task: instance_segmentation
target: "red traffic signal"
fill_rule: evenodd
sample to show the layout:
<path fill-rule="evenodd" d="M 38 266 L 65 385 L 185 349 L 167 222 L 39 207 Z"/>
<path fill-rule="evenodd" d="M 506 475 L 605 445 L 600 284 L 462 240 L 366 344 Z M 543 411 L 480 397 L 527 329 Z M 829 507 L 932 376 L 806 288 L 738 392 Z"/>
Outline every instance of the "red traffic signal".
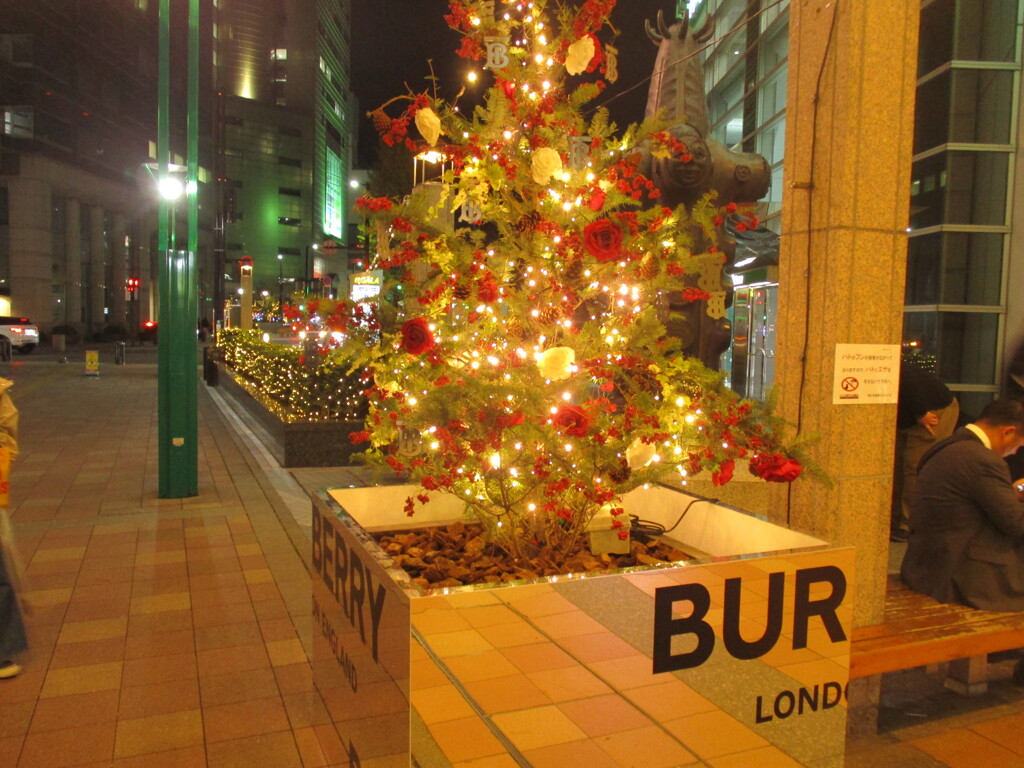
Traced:
<path fill-rule="evenodd" d="M 129 292 L 137 291 L 140 285 L 140 279 L 135 277 L 130 277 L 126 279 L 126 287 Z"/>

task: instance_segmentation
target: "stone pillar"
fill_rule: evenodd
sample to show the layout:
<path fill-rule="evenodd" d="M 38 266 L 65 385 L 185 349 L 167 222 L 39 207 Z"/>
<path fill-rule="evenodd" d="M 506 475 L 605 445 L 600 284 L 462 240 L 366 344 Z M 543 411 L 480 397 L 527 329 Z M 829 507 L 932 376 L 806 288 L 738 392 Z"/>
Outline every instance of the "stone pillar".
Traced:
<path fill-rule="evenodd" d="M 856 546 L 854 622 L 857 627 L 874 623 L 882 618 L 886 580 L 896 405 L 833 405 L 833 375 L 836 343 L 893 344 L 901 342 L 920 3 L 916 0 L 856 3 L 827 0 L 797 0 L 790 5 L 789 64 L 777 362 L 780 414 L 806 435 L 819 436 L 810 451 L 814 461 L 830 476 L 833 485 L 804 480 L 778 491 L 776 509 L 783 510 L 789 524 L 840 544 Z M 862 682 L 851 688 L 851 732 L 873 728 L 877 684 Z"/>
<path fill-rule="evenodd" d="M 66 201 L 66 261 L 65 284 L 66 322 L 78 329 L 82 329 L 82 307 L 81 298 L 82 276 L 81 272 L 82 260 L 81 235 L 81 208 L 79 199 L 68 197 Z"/>
<path fill-rule="evenodd" d="M 90 206 L 91 225 L 90 229 L 91 253 L 88 297 L 89 301 L 88 318 L 90 325 L 89 330 L 93 332 L 102 331 L 106 324 L 105 308 L 106 276 L 105 265 L 110 256 L 107 247 L 107 240 L 105 234 L 105 219 L 103 206 L 98 205 Z"/>
<path fill-rule="evenodd" d="M 119 212 L 113 215 L 112 228 L 110 240 L 111 244 L 112 274 L 112 298 L 110 320 L 112 324 L 124 326 L 131 333 L 131 329 L 128 321 L 125 294 L 126 279 L 128 278 L 126 263 L 127 259 L 127 249 L 125 243 L 125 239 L 127 235 L 127 222 L 124 214 Z"/>
<path fill-rule="evenodd" d="M 778 380 L 782 415 L 799 426 L 802 433 L 820 435 L 812 456 L 831 478 L 834 485 L 801 481 L 790 488 L 789 522 L 837 543 L 858 545 L 856 622 L 863 625 L 881 618 L 887 558 L 893 446 L 895 433 L 895 405 L 832 405 L 833 370 L 836 343 L 895 344 L 901 341 L 915 92 L 919 1 L 897 0 L 885 3 L 837 3 L 826 0 L 801 0 L 791 5 L 789 68 L 780 293 Z"/>
<path fill-rule="evenodd" d="M 54 300 L 51 285 L 52 277 L 53 243 L 51 231 L 51 186 L 44 181 L 22 177 L 9 177 L 7 181 L 9 193 L 10 219 L 10 281 L 11 313 L 28 317 L 47 332 L 55 322 L 62 322 L 64 317 L 53 317 Z"/>

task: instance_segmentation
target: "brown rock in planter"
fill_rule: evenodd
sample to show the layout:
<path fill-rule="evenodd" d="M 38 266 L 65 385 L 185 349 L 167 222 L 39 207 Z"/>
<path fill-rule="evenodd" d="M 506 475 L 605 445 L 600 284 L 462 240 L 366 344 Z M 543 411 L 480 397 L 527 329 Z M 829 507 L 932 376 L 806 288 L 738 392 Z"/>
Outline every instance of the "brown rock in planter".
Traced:
<path fill-rule="evenodd" d="M 501 583 L 519 580 L 535 580 L 542 577 L 571 573 L 590 573 L 639 565 L 665 565 L 694 558 L 675 546 L 652 539 L 645 541 L 634 539 L 630 542 L 630 553 L 622 555 L 606 554 L 592 555 L 582 538 L 573 552 L 562 554 L 544 546 L 531 560 L 517 562 L 504 551 L 488 542 L 480 525 L 460 523 L 413 531 L 375 533 L 376 541 L 386 553 L 392 556 L 394 564 L 406 571 L 413 582 L 426 589 L 486 583 Z"/>

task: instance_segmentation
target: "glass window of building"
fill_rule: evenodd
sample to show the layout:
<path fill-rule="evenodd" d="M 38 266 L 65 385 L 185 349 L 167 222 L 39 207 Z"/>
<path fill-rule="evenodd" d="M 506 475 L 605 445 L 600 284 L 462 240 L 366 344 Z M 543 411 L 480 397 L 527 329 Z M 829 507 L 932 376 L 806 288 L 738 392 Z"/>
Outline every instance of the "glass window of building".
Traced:
<path fill-rule="evenodd" d="M 917 100 L 911 189 L 904 340 L 907 355 L 936 372 L 959 396 L 967 414 L 975 413 L 998 390 L 999 352 L 1007 332 L 1008 267 L 1015 241 L 1012 221 L 1014 169 L 1018 151 L 1018 112 L 1021 101 L 1021 47 L 1024 36 L 1024 0 L 923 0 L 921 4 Z M 699 25 L 709 15 L 715 22 L 717 44 L 705 52 L 705 76 L 712 136 L 726 144 L 764 155 L 773 170 L 770 191 L 757 207 L 765 226 L 779 231 L 785 140 L 789 2 L 769 3 L 757 0 L 679 0 L 678 13 L 688 10 Z M 743 332 L 734 334 L 732 383 L 745 394 L 756 395 L 757 387 L 749 383 L 756 371 L 771 371 L 770 364 L 748 365 L 758 332 L 753 326 L 762 318 L 762 353 L 770 355 L 774 313 L 754 308 L 773 299 L 770 288 L 760 296 L 750 293 L 737 297 L 740 314 L 732 318 Z"/>
<path fill-rule="evenodd" d="M 788 65 L 789 2 L 773 3 L 744 0 L 707 0 L 689 4 L 699 26 L 709 14 L 714 22 L 716 43 L 705 52 L 705 79 L 712 136 L 727 147 L 763 155 L 772 171 L 769 193 L 754 205 L 754 212 L 766 228 L 778 232 L 781 220 L 783 162 L 785 147 L 785 111 Z M 720 362 L 731 386 L 742 395 L 763 398 L 773 383 L 778 292 L 776 269 L 756 264 L 736 276 L 743 283 L 735 287 L 730 315 L 733 330 L 732 345 Z"/>
<path fill-rule="evenodd" d="M 1020 88 L 1021 34 L 1024 3 L 1019 0 L 934 0 L 922 3 L 912 179 L 903 343 L 906 357 L 938 374 L 958 395 L 964 412 L 974 416 L 999 390 L 999 351 L 1003 344 L 1013 200 L 1012 185 Z"/>

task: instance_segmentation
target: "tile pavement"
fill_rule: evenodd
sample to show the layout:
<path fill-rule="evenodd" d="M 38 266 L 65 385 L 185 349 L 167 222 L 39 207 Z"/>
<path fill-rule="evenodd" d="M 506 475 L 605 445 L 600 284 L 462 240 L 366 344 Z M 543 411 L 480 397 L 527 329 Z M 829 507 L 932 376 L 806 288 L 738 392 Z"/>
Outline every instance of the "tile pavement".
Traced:
<path fill-rule="evenodd" d="M 273 485 L 284 481 L 268 469 L 202 385 L 199 400 L 199 494 L 179 501 L 157 499 L 155 357 L 147 361 L 119 367 L 101 363 L 100 377 L 85 377 L 79 364 L 18 357 L 0 371 L 15 381 L 13 395 L 21 411 L 21 453 L 12 470 L 11 514 L 29 585 L 31 649 L 21 676 L 0 686 L 0 765 L 13 768 L 251 766 L 318 768 L 343 764 L 344 757 L 312 682 L 307 656 L 310 645 L 309 577 L 305 561 L 308 538 Z"/>
<path fill-rule="evenodd" d="M 156 418 L 156 368 L 153 354 L 129 348 L 129 365 L 114 367 L 104 360 L 99 378 L 83 377 L 81 365 L 40 356 L 0 364 L 0 374 L 15 380 L 14 397 L 22 413 L 22 452 L 12 471 L 12 520 L 29 579 L 31 652 L 21 677 L 0 683 L 0 766 L 19 768 L 225 768 L 256 765 L 271 768 L 329 768 L 347 761 L 322 702 L 313 690 L 308 657 L 311 646 L 309 579 L 306 565 L 309 515 L 306 490 L 359 480 L 344 468 L 287 470 L 278 467 L 216 393 L 199 386 L 199 495 L 178 501 L 157 499 Z M 885 678 L 882 734 L 848 745 L 847 768 L 1024 766 L 1024 694 L 1007 681 L 1008 667 L 999 664 L 1000 679 L 981 700 L 965 700 L 944 691 L 924 669 Z M 579 764 L 570 742 L 536 750 L 542 764 Z M 457 730 L 465 709 L 441 697 L 430 717 Z M 561 705 L 568 728 L 597 727 Z M 518 660 L 543 672 L 545 657 Z M 486 665 L 476 665 L 481 682 L 493 678 Z M 594 756 L 594 765 L 607 763 L 608 752 Z"/>

